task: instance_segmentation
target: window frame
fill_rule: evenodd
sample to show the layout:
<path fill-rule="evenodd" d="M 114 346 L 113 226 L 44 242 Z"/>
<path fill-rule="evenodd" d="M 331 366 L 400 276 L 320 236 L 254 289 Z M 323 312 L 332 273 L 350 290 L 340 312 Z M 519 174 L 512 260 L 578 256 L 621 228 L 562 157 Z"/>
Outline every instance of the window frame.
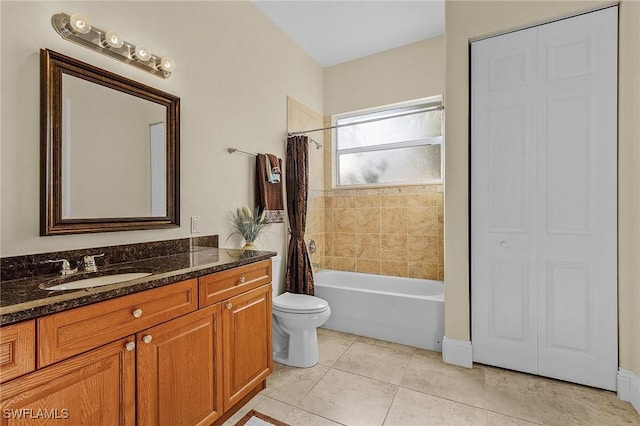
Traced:
<path fill-rule="evenodd" d="M 362 115 L 362 121 L 368 120 L 363 116 L 391 111 L 395 111 L 399 117 L 405 112 L 432 107 L 443 107 L 443 97 L 440 95 L 431 97 L 419 99 L 408 102 L 388 105 L 362 110 L 332 115 L 332 139 L 336 142 L 332 144 L 332 187 L 336 189 L 350 189 L 405 186 L 428 185 L 443 185 L 444 177 L 444 114 L 441 115 L 441 131 L 439 136 L 428 138 L 382 144 L 369 146 L 338 149 L 338 135 L 339 121 L 348 118 L 354 119 Z M 440 145 L 440 168 L 441 172 L 440 179 L 383 183 L 345 184 L 340 184 L 340 155 L 344 154 L 368 152 L 377 152 L 401 148 L 417 147 L 431 145 Z"/>

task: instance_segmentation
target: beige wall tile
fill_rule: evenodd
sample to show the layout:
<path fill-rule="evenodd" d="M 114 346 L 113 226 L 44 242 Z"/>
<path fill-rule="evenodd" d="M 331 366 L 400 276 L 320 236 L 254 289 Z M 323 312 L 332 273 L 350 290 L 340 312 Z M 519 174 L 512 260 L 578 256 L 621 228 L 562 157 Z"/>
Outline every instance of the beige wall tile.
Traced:
<path fill-rule="evenodd" d="M 355 197 L 351 196 L 347 196 L 349 197 L 334 197 L 332 203 L 332 207 L 335 208 L 355 208 Z"/>
<path fill-rule="evenodd" d="M 381 260 L 381 274 L 386 275 L 404 277 L 408 277 L 408 263 L 403 261 L 395 261 Z"/>
<path fill-rule="evenodd" d="M 407 235 L 407 261 L 412 262 L 423 262 L 435 264 L 439 264 L 440 256 L 439 258 L 438 236 L 425 236 Z"/>
<path fill-rule="evenodd" d="M 381 212 L 380 208 L 356 208 L 356 233 L 373 233 L 380 234 L 380 222 Z"/>
<path fill-rule="evenodd" d="M 445 277 L 444 272 L 444 264 L 440 264 L 439 266 L 438 264 L 438 280 L 444 281 Z"/>
<path fill-rule="evenodd" d="M 314 234 L 324 232 L 325 228 L 324 221 L 324 210 L 318 209 L 309 209 L 307 212 L 306 228 L 305 235 Z"/>
<path fill-rule="evenodd" d="M 415 235 L 429 235 L 438 236 L 438 216 L 437 207 L 411 207 L 407 209 L 407 223 L 408 233 Z"/>
<path fill-rule="evenodd" d="M 325 209 L 324 213 L 325 219 L 325 232 L 329 233 L 334 231 L 333 230 L 333 209 Z"/>
<path fill-rule="evenodd" d="M 350 257 L 355 258 L 355 233 L 335 233 L 333 237 L 333 255 L 339 257 Z"/>
<path fill-rule="evenodd" d="M 343 258 L 345 257 L 332 257 L 333 268 L 337 270 L 355 272 L 356 270 L 356 259 L 353 257 Z"/>
<path fill-rule="evenodd" d="M 382 207 L 407 207 L 407 195 L 382 195 L 380 198 Z"/>
<path fill-rule="evenodd" d="M 402 207 L 400 208 L 381 208 L 381 233 L 386 234 L 407 234 L 407 208 Z"/>
<path fill-rule="evenodd" d="M 356 210 L 353 208 L 349 209 L 345 208 L 333 208 L 333 215 L 332 224 L 333 232 L 340 233 L 355 233 L 356 229 L 356 225 L 355 216 Z"/>
<path fill-rule="evenodd" d="M 335 197 L 328 196 L 326 197 L 325 198 L 325 209 L 329 209 L 333 208 L 333 202 Z"/>
<path fill-rule="evenodd" d="M 380 259 L 380 234 L 356 234 L 356 258 L 361 259 Z"/>
<path fill-rule="evenodd" d="M 381 259 L 385 260 L 406 261 L 407 259 L 407 234 L 399 235 L 395 235 L 381 234 Z"/>
<path fill-rule="evenodd" d="M 408 199 L 408 207 L 422 207 L 437 206 L 439 201 L 439 193 L 435 192 L 428 192 L 426 193 L 416 194 L 412 194 Z"/>
<path fill-rule="evenodd" d="M 334 267 L 334 258 L 330 256 L 325 256 L 322 263 L 321 262 L 321 267 L 327 269 L 338 269 Z"/>
<path fill-rule="evenodd" d="M 333 256 L 333 242 L 334 234 L 332 233 L 325 233 L 325 244 L 324 255 L 327 256 Z"/>
<path fill-rule="evenodd" d="M 380 260 L 357 259 L 356 264 L 356 271 L 363 273 L 380 274 L 381 264 Z"/>
<path fill-rule="evenodd" d="M 380 207 L 381 203 L 380 195 L 369 195 L 367 196 L 356 196 L 355 201 L 355 208 L 374 207 Z"/>
<path fill-rule="evenodd" d="M 422 186 L 358 189 L 345 189 L 326 191 L 323 203 L 315 198 L 309 211 L 308 234 L 323 240 L 324 251 L 313 257 L 314 264 L 322 258 L 323 267 L 351 271 L 358 271 L 398 276 L 413 276 L 434 279 L 442 279 L 444 275 L 443 244 L 444 215 L 442 186 L 427 185 Z M 320 206 L 324 206 L 324 215 L 319 214 Z"/>
<path fill-rule="evenodd" d="M 413 278 L 417 278 L 437 280 L 438 278 L 438 265 L 434 264 L 419 262 L 408 262 L 408 276 Z"/>

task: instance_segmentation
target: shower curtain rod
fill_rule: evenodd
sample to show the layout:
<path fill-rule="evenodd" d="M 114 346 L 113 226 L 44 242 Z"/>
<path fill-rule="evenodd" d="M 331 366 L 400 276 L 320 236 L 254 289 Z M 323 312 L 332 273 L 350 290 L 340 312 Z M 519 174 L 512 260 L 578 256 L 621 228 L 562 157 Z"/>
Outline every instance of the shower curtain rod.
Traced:
<path fill-rule="evenodd" d="M 343 124 L 320 128 L 301 131 L 291 132 L 288 133 L 288 136 L 296 136 L 314 132 L 333 129 L 355 125 L 369 123 L 389 119 L 411 115 L 430 111 L 439 110 L 444 110 L 444 106 L 440 105 L 437 106 L 424 108 L 405 113 L 396 114 L 390 116 L 374 118 L 350 123 Z"/>

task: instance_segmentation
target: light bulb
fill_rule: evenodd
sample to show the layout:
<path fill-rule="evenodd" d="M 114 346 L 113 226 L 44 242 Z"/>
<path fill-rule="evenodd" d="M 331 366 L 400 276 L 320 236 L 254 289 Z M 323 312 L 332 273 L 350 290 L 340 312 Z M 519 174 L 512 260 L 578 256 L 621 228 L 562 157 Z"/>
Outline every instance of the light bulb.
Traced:
<path fill-rule="evenodd" d="M 173 72 L 175 69 L 175 62 L 173 58 L 169 57 L 163 57 L 160 62 L 160 67 L 163 71 L 168 72 Z"/>
<path fill-rule="evenodd" d="M 135 58 L 142 61 L 147 61 L 151 58 L 151 54 L 148 48 L 144 46 L 136 46 L 135 51 Z"/>
<path fill-rule="evenodd" d="M 70 16 L 69 23 L 73 31 L 79 33 L 85 34 L 90 32 L 91 28 L 91 24 L 88 18 L 80 13 L 77 13 Z"/>
<path fill-rule="evenodd" d="M 111 30 L 106 32 L 105 37 L 105 41 L 107 45 L 113 48 L 119 48 L 123 46 L 124 41 L 121 35 L 121 34 L 116 31 Z"/>

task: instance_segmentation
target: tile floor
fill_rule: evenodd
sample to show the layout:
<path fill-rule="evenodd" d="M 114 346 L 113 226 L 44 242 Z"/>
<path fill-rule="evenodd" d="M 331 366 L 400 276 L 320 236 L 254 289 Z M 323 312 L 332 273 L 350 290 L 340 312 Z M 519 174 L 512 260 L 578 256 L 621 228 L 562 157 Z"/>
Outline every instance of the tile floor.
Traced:
<path fill-rule="evenodd" d="M 320 363 L 311 368 L 301 369 L 275 364 L 274 373 L 268 378 L 267 387 L 224 424 L 232 426 L 251 408 L 295 426 L 326 426 L 347 425 L 351 426 L 472 425 L 592 425 L 597 426 L 640 425 L 640 416 L 629 403 L 620 401 L 615 393 L 481 365 L 468 369 L 445 364 L 438 353 L 319 328 Z"/>

